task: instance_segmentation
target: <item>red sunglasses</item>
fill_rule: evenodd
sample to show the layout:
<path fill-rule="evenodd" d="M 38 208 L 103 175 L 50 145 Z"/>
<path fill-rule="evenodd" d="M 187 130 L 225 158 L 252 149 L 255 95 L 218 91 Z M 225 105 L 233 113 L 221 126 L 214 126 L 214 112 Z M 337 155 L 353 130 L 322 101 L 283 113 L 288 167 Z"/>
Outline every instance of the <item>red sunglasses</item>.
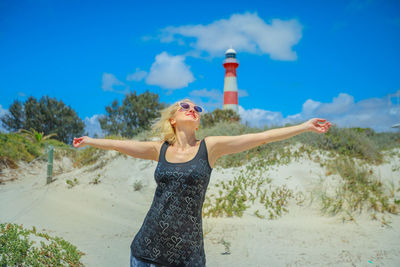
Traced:
<path fill-rule="evenodd" d="M 190 104 L 186 102 L 179 102 L 180 107 L 181 107 L 185 110 L 189 110 L 190 108 Z M 203 112 L 203 108 L 199 106 L 195 105 L 194 108 L 194 109 L 197 113 L 201 113 Z"/>

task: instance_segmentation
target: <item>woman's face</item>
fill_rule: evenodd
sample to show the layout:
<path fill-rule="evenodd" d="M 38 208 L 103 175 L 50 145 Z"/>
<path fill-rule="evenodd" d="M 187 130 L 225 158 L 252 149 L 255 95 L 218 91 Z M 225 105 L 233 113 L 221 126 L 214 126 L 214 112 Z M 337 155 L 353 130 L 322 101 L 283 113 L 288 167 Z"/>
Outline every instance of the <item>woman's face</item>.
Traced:
<path fill-rule="evenodd" d="M 171 121 L 172 124 L 175 125 L 175 123 L 185 123 L 192 124 L 194 128 L 198 128 L 199 127 L 201 115 L 197 112 L 194 109 L 195 103 L 186 101 L 190 106 L 189 109 L 186 110 L 180 106 L 178 106 L 178 110 L 175 112 L 174 117 Z"/>

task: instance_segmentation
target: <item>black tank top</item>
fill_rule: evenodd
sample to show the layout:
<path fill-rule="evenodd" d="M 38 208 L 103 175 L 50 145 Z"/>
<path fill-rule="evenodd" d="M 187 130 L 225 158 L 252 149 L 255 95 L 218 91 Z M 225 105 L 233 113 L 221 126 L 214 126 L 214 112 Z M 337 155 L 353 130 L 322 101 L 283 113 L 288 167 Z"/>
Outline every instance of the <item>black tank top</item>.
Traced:
<path fill-rule="evenodd" d="M 209 164 L 206 146 L 203 138 L 200 143 L 198 151 L 195 157 L 189 161 L 181 163 L 175 163 L 167 162 L 165 158 L 165 154 L 169 145 L 167 141 L 163 142 L 160 152 L 158 164 L 156 168 L 154 177 L 157 185 L 152 204 L 139 231 L 134 238 L 130 246 L 132 255 L 143 261 L 163 266 L 183 266 L 204 267 L 206 263 L 204 248 L 202 224 L 202 209 L 204 200 L 212 169 Z"/>

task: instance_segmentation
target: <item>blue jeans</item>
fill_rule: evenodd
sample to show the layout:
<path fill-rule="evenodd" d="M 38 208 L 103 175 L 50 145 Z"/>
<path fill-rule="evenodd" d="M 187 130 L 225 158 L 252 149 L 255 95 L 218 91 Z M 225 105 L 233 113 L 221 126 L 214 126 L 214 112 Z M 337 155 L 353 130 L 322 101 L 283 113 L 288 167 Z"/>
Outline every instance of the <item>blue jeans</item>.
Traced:
<path fill-rule="evenodd" d="M 130 267 L 157 267 L 157 265 L 150 263 L 144 262 L 138 259 L 132 255 L 132 252 L 130 252 Z"/>
<path fill-rule="evenodd" d="M 151 263 L 144 262 L 138 259 L 132 255 L 132 252 L 130 252 L 130 267 L 157 267 L 159 266 Z"/>

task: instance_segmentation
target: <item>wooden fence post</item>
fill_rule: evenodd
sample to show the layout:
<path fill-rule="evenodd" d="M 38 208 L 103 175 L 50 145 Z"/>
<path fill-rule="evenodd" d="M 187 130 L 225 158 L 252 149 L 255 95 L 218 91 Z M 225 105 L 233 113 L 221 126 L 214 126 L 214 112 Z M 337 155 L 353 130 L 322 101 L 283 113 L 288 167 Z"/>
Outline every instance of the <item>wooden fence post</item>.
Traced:
<path fill-rule="evenodd" d="M 48 155 L 48 159 L 47 174 L 47 183 L 48 185 L 51 181 L 52 183 L 53 166 L 53 152 L 54 148 L 51 144 L 49 147 Z"/>

